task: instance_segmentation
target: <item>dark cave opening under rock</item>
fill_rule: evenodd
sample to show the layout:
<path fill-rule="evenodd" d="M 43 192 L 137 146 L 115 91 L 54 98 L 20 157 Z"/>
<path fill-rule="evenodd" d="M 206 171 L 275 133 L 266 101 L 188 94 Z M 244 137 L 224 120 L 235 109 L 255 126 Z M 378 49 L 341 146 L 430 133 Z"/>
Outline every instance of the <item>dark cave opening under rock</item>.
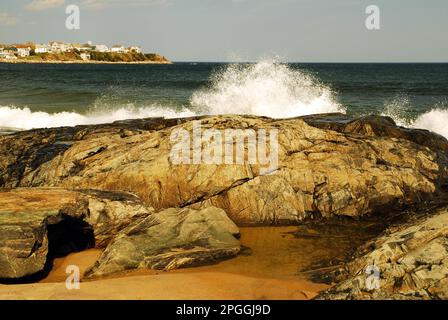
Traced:
<path fill-rule="evenodd" d="M 46 278 L 52 269 L 54 260 L 56 258 L 64 257 L 71 253 L 79 252 L 91 248 L 95 247 L 95 241 L 93 229 L 91 225 L 81 219 L 75 218 L 70 216 L 64 215 L 61 220 L 56 223 L 47 225 L 48 249 L 45 266 L 42 270 L 34 274 L 15 279 L 0 279 L 0 284 L 20 284 L 35 283 Z"/>
<path fill-rule="evenodd" d="M 48 258 L 52 259 L 68 255 L 69 253 L 82 251 L 91 248 L 95 246 L 95 242 L 93 228 L 87 223 L 85 221 L 68 216 L 65 216 L 61 221 L 55 224 L 48 225 L 47 232 L 49 244 L 48 253 Z"/>

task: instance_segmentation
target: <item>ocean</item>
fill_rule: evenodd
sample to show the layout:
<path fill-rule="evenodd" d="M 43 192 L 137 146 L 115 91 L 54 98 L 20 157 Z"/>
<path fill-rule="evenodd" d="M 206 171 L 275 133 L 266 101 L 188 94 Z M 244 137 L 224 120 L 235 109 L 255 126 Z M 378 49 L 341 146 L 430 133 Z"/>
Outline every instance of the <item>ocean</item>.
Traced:
<path fill-rule="evenodd" d="M 261 61 L 257 63 L 228 64 L 224 63 L 177 63 L 169 65 L 21 64 L 0 64 L 0 128 L 26 129 L 112 122 L 116 120 L 157 116 L 180 117 L 201 114 L 252 114 L 279 118 L 329 112 L 342 112 L 355 115 L 379 114 L 391 116 L 400 126 L 428 129 L 448 137 L 448 64 L 285 64 L 272 61 Z"/>

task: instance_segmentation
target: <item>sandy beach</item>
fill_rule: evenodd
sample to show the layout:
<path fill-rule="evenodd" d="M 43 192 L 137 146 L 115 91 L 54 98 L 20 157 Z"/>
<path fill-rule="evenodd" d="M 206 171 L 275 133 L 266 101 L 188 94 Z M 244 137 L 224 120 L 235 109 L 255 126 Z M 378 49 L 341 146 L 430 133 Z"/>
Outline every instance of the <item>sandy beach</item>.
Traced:
<path fill-rule="evenodd" d="M 182 269 L 166 272 L 150 270 L 137 270 L 98 280 L 82 280 L 80 290 L 67 290 L 65 286 L 65 270 L 68 265 L 78 265 L 82 273 L 94 263 L 101 253 L 99 249 L 91 249 L 56 259 L 49 275 L 38 283 L 15 285 L 0 285 L 0 299 L 292 299 L 301 300 L 313 298 L 320 291 L 327 289 L 328 285 L 314 283 L 299 273 L 299 269 L 309 264 L 328 257 L 328 250 L 316 250 L 312 244 L 313 240 L 298 239 L 291 233 L 297 231 L 297 227 L 271 227 L 267 228 L 241 228 L 241 243 L 247 248 L 244 253 L 237 257 L 214 265 L 194 268 Z"/>

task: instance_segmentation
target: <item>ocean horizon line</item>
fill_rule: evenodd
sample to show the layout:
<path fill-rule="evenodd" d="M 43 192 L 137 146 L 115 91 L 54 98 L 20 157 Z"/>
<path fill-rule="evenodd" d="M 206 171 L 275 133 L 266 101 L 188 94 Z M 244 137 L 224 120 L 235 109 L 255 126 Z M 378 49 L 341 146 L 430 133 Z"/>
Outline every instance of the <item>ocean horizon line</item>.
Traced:
<path fill-rule="evenodd" d="M 354 62 L 342 61 L 331 62 L 327 61 L 309 61 L 305 62 L 293 61 L 278 61 L 279 63 L 294 64 L 448 64 L 448 61 L 431 62 L 419 61 L 421 62 L 415 61 L 398 61 L 396 62 L 364 61 L 359 62 L 353 61 Z M 237 63 L 246 64 L 255 64 L 263 60 L 262 58 L 261 60 L 247 61 L 204 61 L 196 60 L 198 61 L 190 60 L 192 61 L 186 60 L 170 60 L 174 63 L 203 63 L 226 64 L 233 64 Z"/>

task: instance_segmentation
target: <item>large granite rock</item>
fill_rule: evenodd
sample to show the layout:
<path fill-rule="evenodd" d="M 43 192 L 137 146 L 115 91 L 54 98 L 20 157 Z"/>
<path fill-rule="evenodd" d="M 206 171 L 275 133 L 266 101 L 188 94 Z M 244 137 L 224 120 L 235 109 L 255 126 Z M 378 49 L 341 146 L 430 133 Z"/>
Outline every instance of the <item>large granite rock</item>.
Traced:
<path fill-rule="evenodd" d="M 374 241 L 363 246 L 365 253 L 339 270 L 333 272 L 334 278 L 338 283 L 326 292 L 321 293 L 318 299 L 448 299 L 448 209 L 445 208 L 437 211 L 433 216 L 421 218 L 408 224 L 396 227 Z M 377 286 L 373 281 L 375 275 L 368 271 L 369 266 L 374 266 L 379 269 Z M 370 272 L 374 269 L 370 267 Z"/>
<path fill-rule="evenodd" d="M 339 114 L 331 114 L 279 120 L 248 116 L 211 116 L 167 120 L 159 118 L 116 122 L 112 124 L 35 130 L 0 136 L 0 205 L 0 279 L 19 279 L 42 272 L 47 266 L 50 257 L 95 246 L 105 250 L 87 276 L 95 277 L 137 268 L 148 268 L 165 270 L 211 263 L 237 255 L 240 250 L 237 225 L 267 225 L 296 223 L 308 218 L 345 216 L 358 218 L 379 212 L 391 214 L 395 210 L 428 203 L 439 207 L 448 185 L 447 139 L 428 131 L 399 128 L 390 118 L 372 116 L 355 119 Z M 368 298 L 447 298 L 447 258 L 448 211 L 443 209 L 394 228 L 358 252 L 357 258 L 330 276 L 337 282 L 335 287 L 322 294 L 320 298 Z M 171 158 L 173 147 L 172 133 L 179 130 L 192 133 L 196 120 L 201 120 L 202 129 L 215 129 L 222 133 L 227 129 L 278 130 L 278 166 L 269 174 L 263 171 L 264 166 L 246 161 L 242 164 L 174 164 Z M 375 265 L 381 271 L 380 288 L 373 290 L 366 287 L 365 267 Z M 211 142 L 203 138 L 200 145 L 191 144 L 189 150 L 194 153 Z M 236 148 L 235 142 L 231 141 L 228 146 Z"/>
<path fill-rule="evenodd" d="M 354 133 L 366 136 L 380 136 L 401 139 L 405 139 L 427 147 L 435 151 L 448 152 L 448 141 L 442 136 L 424 129 L 413 129 L 397 126 L 393 119 L 389 117 L 370 115 L 357 118 L 353 118 L 337 113 L 333 114 L 322 114 L 299 117 L 311 125 L 319 128 L 346 133 Z"/>
<path fill-rule="evenodd" d="M 236 256 L 240 250 L 240 245 L 238 240 L 239 230 L 222 209 L 210 207 L 200 211 L 188 209 L 168 209 L 135 222 L 118 234 L 113 241 L 102 254 L 95 265 L 86 275 L 91 276 L 102 276 L 131 269 L 145 268 L 163 270 L 167 270 L 213 263 L 218 261 Z"/>
<path fill-rule="evenodd" d="M 152 213 L 152 209 L 146 206 L 135 196 L 124 193 L 87 190 L 80 190 L 76 191 L 51 188 L 22 188 L 24 189 L 0 190 L 0 279 L 15 279 L 33 275 L 44 270 L 48 261 L 49 250 L 55 255 L 61 255 L 95 246 L 100 247 L 106 246 L 117 232 L 127 226 L 133 221 L 139 218 L 145 217 Z"/>
<path fill-rule="evenodd" d="M 16 132 L 12 131 L 0 132 L 0 153 L 2 156 L 0 159 L 0 187 L 14 188 L 19 186 L 23 177 L 35 170 L 41 165 L 64 153 L 67 150 L 77 141 L 86 140 L 110 134 L 118 134 L 122 136 L 139 132 L 159 130 L 179 124 L 189 119 L 173 119 L 151 118 L 142 120 L 141 119 L 120 121 L 110 124 L 42 129 L 36 129 L 23 132 L 22 131 Z"/>
<path fill-rule="evenodd" d="M 446 169 L 448 166 L 448 141 L 445 137 L 430 131 L 422 129 L 413 129 L 397 126 L 392 118 L 372 115 L 353 119 L 344 115 L 338 114 L 329 114 L 325 115 L 315 115 L 300 117 L 309 124 L 316 127 L 329 130 L 333 130 L 344 133 L 350 133 L 365 136 L 387 137 L 391 138 L 408 140 L 420 145 L 427 147 L 437 153 L 438 160 L 440 167 L 445 168 L 442 172 L 439 182 L 444 189 L 448 191 L 448 172 Z"/>
<path fill-rule="evenodd" d="M 8 156 L 0 158 L 0 186 L 8 187 L 25 186 L 29 187 L 46 186 L 126 191 L 136 194 L 148 205 L 160 210 L 172 207 L 188 207 L 198 209 L 214 206 L 224 209 L 232 220 L 239 225 L 265 225 L 293 223 L 315 216 L 347 216 L 358 217 L 376 212 L 421 202 L 427 199 L 437 199 L 437 193 L 447 187 L 446 139 L 427 131 L 398 128 L 390 119 L 381 117 L 364 118 L 356 123 L 342 115 L 320 115 L 317 120 L 313 117 L 281 120 L 247 116 L 221 116 L 166 120 L 160 119 L 133 120 L 104 125 L 29 131 L 0 137 L 0 150 Z M 190 164 L 174 165 L 170 159 L 173 142 L 170 137 L 174 129 L 192 131 L 193 120 L 201 120 L 202 129 L 212 128 L 217 130 L 234 129 L 278 129 L 278 169 L 269 175 L 262 175 L 262 166 L 246 162 L 242 164 Z M 198 148 L 192 144 L 191 151 L 196 152 Z"/>

